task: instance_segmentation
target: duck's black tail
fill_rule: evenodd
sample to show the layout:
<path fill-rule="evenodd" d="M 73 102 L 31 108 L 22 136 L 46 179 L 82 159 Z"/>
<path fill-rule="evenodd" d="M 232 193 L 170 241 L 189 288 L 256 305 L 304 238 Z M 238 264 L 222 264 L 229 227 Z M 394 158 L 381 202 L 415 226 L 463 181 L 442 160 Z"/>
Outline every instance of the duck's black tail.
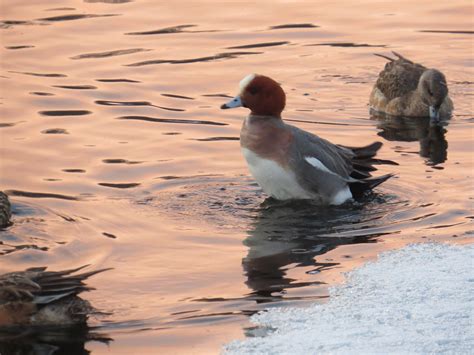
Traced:
<path fill-rule="evenodd" d="M 395 175 L 390 173 L 379 177 L 371 177 L 355 181 L 349 183 L 349 187 L 354 198 L 359 198 L 363 196 L 366 192 L 373 189 Z"/>
<path fill-rule="evenodd" d="M 355 159 L 366 159 L 374 157 L 382 146 L 383 144 L 380 142 L 375 142 L 366 146 L 360 147 L 340 146 L 351 151 L 355 154 L 354 160 Z"/>
<path fill-rule="evenodd" d="M 386 164 L 387 165 L 397 165 L 399 164 L 391 160 L 379 159 L 374 158 L 378 151 L 382 146 L 382 142 L 375 142 L 366 146 L 360 147 L 340 146 L 351 151 L 354 155 L 352 161 L 353 170 L 350 176 L 355 179 L 363 179 L 372 178 L 370 172 L 377 170 L 374 165 Z"/>
<path fill-rule="evenodd" d="M 366 192 L 373 189 L 393 176 L 395 174 L 388 174 L 378 177 L 372 177 L 371 172 L 377 170 L 374 165 L 386 164 L 389 165 L 399 165 L 395 161 L 374 158 L 378 151 L 382 146 L 382 142 L 374 142 L 374 143 L 361 147 L 354 147 L 344 146 L 342 147 L 349 150 L 354 154 L 352 161 L 353 170 L 350 174 L 354 181 L 348 183 L 353 196 L 356 198 L 360 197 Z"/>

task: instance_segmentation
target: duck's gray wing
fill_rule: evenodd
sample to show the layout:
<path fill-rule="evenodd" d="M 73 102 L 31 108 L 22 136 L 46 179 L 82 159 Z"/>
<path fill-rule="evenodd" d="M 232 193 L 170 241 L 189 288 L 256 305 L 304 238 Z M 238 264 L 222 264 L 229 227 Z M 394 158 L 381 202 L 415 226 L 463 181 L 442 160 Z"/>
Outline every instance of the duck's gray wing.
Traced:
<path fill-rule="evenodd" d="M 353 169 L 351 160 L 355 156 L 350 150 L 333 144 L 326 140 L 293 126 L 287 125 L 293 134 L 293 138 L 290 148 L 290 155 L 289 166 L 295 173 L 299 183 L 306 188 L 320 195 L 329 198 L 347 187 L 348 182 L 353 180 L 350 175 Z"/>
<path fill-rule="evenodd" d="M 384 68 L 380 73 L 375 86 L 383 93 L 385 97 L 389 100 L 408 94 L 416 89 L 420 78 L 423 73 L 427 68 L 408 59 L 395 52 L 392 53 L 399 58 L 398 59 L 394 59 L 387 56 L 375 54 L 389 60 L 386 64 Z"/>
<path fill-rule="evenodd" d="M 337 145 L 330 142 L 313 134 L 300 129 L 291 125 L 287 125 L 293 134 L 293 140 L 290 148 L 292 157 L 305 160 L 305 158 L 316 158 L 330 171 L 346 179 L 349 178 L 353 169 L 352 164 L 352 160 L 356 155 L 348 148 Z"/>
<path fill-rule="evenodd" d="M 388 174 L 378 177 L 372 177 L 370 172 L 376 170 L 373 164 L 381 164 L 398 165 L 394 162 L 374 158 L 381 146 L 382 142 L 376 142 L 363 147 L 350 147 L 337 145 L 310 133 L 293 126 L 287 125 L 293 134 L 293 140 L 290 147 L 290 168 L 295 171 L 299 183 L 307 189 L 327 198 L 331 198 L 344 189 L 349 187 L 353 196 L 358 197 L 390 178 L 393 174 Z"/>

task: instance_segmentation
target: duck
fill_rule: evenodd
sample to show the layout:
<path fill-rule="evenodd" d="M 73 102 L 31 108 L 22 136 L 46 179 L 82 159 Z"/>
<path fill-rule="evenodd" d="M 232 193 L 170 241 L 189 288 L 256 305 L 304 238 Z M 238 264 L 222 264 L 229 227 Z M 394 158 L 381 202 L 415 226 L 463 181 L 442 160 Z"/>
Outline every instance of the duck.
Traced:
<path fill-rule="evenodd" d="M 84 284 L 85 280 L 92 276 L 111 269 L 106 268 L 77 274 L 75 273 L 90 265 L 85 265 L 77 268 L 59 271 L 47 271 L 47 267 L 35 267 L 20 271 L 0 275 L 0 328 L 32 326 L 72 326 L 86 323 L 89 315 L 95 310 L 88 301 L 77 296 L 82 292 L 94 289 Z"/>
<path fill-rule="evenodd" d="M 453 103 L 448 94 L 448 87 L 445 75 L 440 71 L 436 69 L 423 66 L 408 59 L 396 52 L 392 52 L 396 59 L 382 54 L 374 54 L 388 60 L 384 68 L 380 73 L 370 95 L 369 106 L 373 110 L 394 116 L 417 117 L 430 117 L 434 122 L 438 121 L 442 118 L 450 117 L 453 110 Z"/>
<path fill-rule="evenodd" d="M 4 228 L 10 225 L 11 224 L 10 220 L 11 218 L 11 204 L 9 200 L 7 195 L 4 192 L 0 191 L 0 228 Z"/>
<path fill-rule="evenodd" d="M 265 193 L 276 200 L 311 200 L 322 205 L 340 205 L 350 200 L 361 196 L 393 176 L 393 174 L 388 174 L 378 177 L 372 177 L 370 172 L 376 170 L 372 165 L 380 161 L 373 158 L 382 146 L 382 142 L 375 142 L 367 146 L 359 147 L 351 147 L 334 144 L 311 133 L 285 123 L 281 118 L 286 102 L 286 95 L 280 84 L 271 78 L 260 74 L 249 74 L 240 81 L 238 95 L 222 105 L 221 109 L 244 107 L 250 109 L 250 114 L 243 122 L 240 134 L 240 146 L 251 174 Z"/>

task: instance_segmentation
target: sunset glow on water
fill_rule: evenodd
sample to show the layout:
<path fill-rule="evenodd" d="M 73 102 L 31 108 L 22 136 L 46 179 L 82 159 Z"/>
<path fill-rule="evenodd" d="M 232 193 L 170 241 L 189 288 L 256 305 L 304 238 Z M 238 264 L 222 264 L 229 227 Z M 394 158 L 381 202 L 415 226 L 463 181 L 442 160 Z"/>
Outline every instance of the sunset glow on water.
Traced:
<path fill-rule="evenodd" d="M 250 315 L 267 307 L 304 305 L 327 300 L 328 287 L 343 281 L 342 273 L 375 258 L 380 251 L 398 248 L 412 242 L 439 241 L 466 243 L 472 238 L 473 168 L 473 79 L 472 5 L 471 1 L 409 2 L 360 1 L 351 6 L 319 1 L 236 2 L 194 1 L 185 2 L 84 0 L 38 1 L 4 1 L 1 6 L 0 141 L 0 189 L 8 193 L 13 205 L 13 225 L 0 232 L 0 273 L 44 265 L 53 270 L 91 264 L 93 268 L 115 268 L 92 278 L 88 283 L 97 289 L 84 295 L 102 314 L 91 318 L 92 331 L 111 341 L 89 341 L 84 346 L 94 354 L 143 353 L 218 353 L 223 343 L 247 336 Z M 238 82 L 249 73 L 262 73 L 277 80 L 286 92 L 288 103 L 282 117 L 290 123 L 335 143 L 355 147 L 379 140 L 384 143 L 378 157 L 395 161 L 399 166 L 382 165 L 375 175 L 392 173 L 397 175 L 376 189 L 376 193 L 355 204 L 326 208 L 306 203 L 262 204 L 266 197 L 250 175 L 239 147 L 239 132 L 247 110 L 243 108 L 223 111 L 218 108 L 238 92 Z M 385 119 L 369 115 L 368 100 L 373 84 L 386 62 L 372 53 L 390 54 L 392 50 L 445 73 L 455 109 L 452 119 L 436 127 L 423 120 Z"/>

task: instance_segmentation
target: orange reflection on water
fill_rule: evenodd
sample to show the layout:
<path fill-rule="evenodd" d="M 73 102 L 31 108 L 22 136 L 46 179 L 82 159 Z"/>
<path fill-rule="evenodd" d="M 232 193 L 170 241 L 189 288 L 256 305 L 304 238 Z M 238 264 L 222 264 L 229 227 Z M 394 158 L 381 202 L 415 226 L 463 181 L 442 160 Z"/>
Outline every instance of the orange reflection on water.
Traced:
<path fill-rule="evenodd" d="M 249 314 L 269 306 L 301 305 L 326 299 L 328 286 L 343 281 L 342 273 L 376 257 L 379 252 L 400 247 L 407 243 L 430 241 L 470 242 L 472 231 L 472 81 L 472 4 L 462 1 L 413 3 L 406 1 L 391 4 L 365 0 L 349 7 L 325 2 L 274 2 L 255 5 L 206 1 L 180 4 L 151 1 L 64 1 L 60 3 L 23 0 L 2 4 L 1 93 L 1 188 L 10 191 L 15 210 L 14 225 L 0 234 L 0 268 L 1 272 L 42 265 L 57 269 L 91 263 L 95 267 L 115 268 L 90 280 L 97 290 L 86 295 L 97 308 L 112 313 L 91 321 L 115 340 L 107 347 L 95 341 L 86 345 L 95 354 L 110 352 L 217 353 L 223 343 L 244 335 Z M 237 91 L 239 80 L 252 71 L 263 73 L 280 81 L 288 96 L 284 116 L 294 124 L 339 144 L 362 145 L 379 139 L 385 143 L 379 157 L 398 161 L 399 166 L 381 166 L 380 174 L 394 172 L 398 175 L 378 189 L 378 195 L 350 208 L 322 209 L 303 205 L 261 207 L 265 197 L 253 183 L 240 153 L 238 137 L 245 110 L 221 111 L 217 108 Z M 440 69 L 446 74 L 456 114 L 448 125 L 436 128 L 370 117 L 367 105 L 370 90 L 385 62 L 371 53 L 395 50 L 418 62 Z"/>

